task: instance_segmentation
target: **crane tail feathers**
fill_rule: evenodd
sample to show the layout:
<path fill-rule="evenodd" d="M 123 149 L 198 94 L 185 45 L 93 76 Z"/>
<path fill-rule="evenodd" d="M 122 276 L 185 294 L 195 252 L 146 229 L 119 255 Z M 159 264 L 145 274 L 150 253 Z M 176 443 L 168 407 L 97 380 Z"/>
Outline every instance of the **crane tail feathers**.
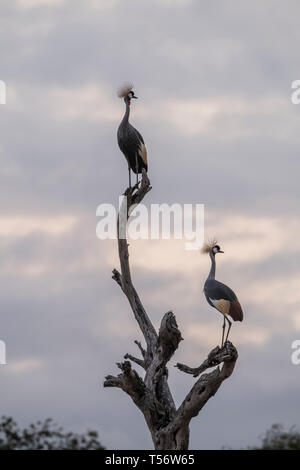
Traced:
<path fill-rule="evenodd" d="M 242 321 L 243 319 L 243 313 L 242 308 L 238 300 L 236 300 L 230 302 L 230 306 L 228 314 L 231 316 L 234 321 Z"/>

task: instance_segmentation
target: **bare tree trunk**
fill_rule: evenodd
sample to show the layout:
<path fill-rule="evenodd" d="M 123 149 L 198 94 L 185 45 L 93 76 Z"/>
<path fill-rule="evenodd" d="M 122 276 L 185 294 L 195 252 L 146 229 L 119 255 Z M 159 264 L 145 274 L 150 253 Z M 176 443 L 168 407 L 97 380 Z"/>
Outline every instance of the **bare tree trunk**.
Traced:
<path fill-rule="evenodd" d="M 135 318 L 143 335 L 146 346 L 145 349 L 139 341 L 135 341 L 138 347 L 142 357 L 138 358 L 125 353 L 125 362 L 116 364 L 122 372 L 116 376 L 108 375 L 104 383 L 104 387 L 118 387 L 128 394 L 143 414 L 151 435 L 156 450 L 187 450 L 189 445 L 189 426 L 191 419 L 197 415 L 209 399 L 216 393 L 223 381 L 232 374 L 238 355 L 234 346 L 229 341 L 221 348 L 217 347 L 212 350 L 205 361 L 198 368 L 191 368 L 180 363 L 176 366 L 180 371 L 191 374 L 196 377 L 209 368 L 216 367 L 212 372 L 201 375 L 183 401 L 177 410 L 168 385 L 168 375 L 167 364 L 178 347 L 179 342 L 183 339 L 177 325 L 175 315 L 170 311 L 163 316 L 158 334 L 153 326 L 132 283 L 129 262 L 129 254 L 126 236 L 126 225 L 131 209 L 142 201 L 147 192 L 151 190 L 150 182 L 145 171 L 143 171 L 140 187 L 129 188 L 124 192 L 125 199 L 118 216 L 118 245 L 121 273 L 114 268 L 112 276 L 127 297 Z M 131 362 L 136 363 L 146 371 L 143 380 L 131 366 Z M 222 368 L 217 366 L 222 363 Z"/>

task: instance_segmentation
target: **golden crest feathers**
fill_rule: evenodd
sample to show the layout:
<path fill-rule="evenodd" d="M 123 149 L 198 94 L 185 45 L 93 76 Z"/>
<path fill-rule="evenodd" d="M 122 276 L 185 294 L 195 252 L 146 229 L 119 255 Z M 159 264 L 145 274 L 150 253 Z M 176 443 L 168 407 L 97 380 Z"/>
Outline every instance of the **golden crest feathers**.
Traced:
<path fill-rule="evenodd" d="M 201 253 L 205 254 L 206 253 L 210 253 L 213 247 L 218 243 L 217 239 L 214 238 L 209 240 L 204 243 L 202 249 L 201 248 Z"/>
<path fill-rule="evenodd" d="M 133 88 L 133 84 L 129 82 L 127 82 L 120 86 L 117 92 L 117 94 L 119 98 L 123 98 L 127 96 L 132 90 Z"/>

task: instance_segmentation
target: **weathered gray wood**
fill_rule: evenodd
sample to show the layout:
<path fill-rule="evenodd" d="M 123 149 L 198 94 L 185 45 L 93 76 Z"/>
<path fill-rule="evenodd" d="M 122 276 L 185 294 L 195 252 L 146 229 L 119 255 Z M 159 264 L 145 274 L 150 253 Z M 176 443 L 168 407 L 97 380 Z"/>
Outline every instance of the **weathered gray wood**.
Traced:
<path fill-rule="evenodd" d="M 195 377 L 199 375 L 207 369 L 218 365 L 223 362 L 235 362 L 238 356 L 238 354 L 236 349 L 231 342 L 227 341 L 222 348 L 216 347 L 209 353 L 207 358 L 199 367 L 195 368 L 190 368 L 190 367 L 180 363 L 177 363 L 175 367 L 184 372 L 191 374 Z"/>
<path fill-rule="evenodd" d="M 157 334 L 132 283 L 129 261 L 129 253 L 127 239 L 119 236 L 121 230 L 125 234 L 127 220 L 130 214 L 130 209 L 134 206 L 142 201 L 147 192 L 151 190 L 150 182 L 145 171 L 143 171 L 141 183 L 139 188 L 136 186 L 127 189 L 124 194 L 124 200 L 119 212 L 117 224 L 118 236 L 118 246 L 121 269 L 121 275 L 115 268 L 113 271 L 113 279 L 119 284 L 127 298 L 137 321 L 142 332 L 147 345 L 147 354 L 146 361 L 150 361 L 155 351 L 157 340 Z M 126 211 L 125 204 L 128 206 Z"/>
<path fill-rule="evenodd" d="M 137 364 L 145 370 L 145 376 L 143 380 L 133 368 L 128 360 L 117 365 L 121 372 L 118 376 L 109 375 L 105 378 L 104 387 L 118 387 L 128 394 L 143 414 L 152 437 L 155 449 L 160 450 L 187 450 L 189 445 L 189 428 L 190 420 L 197 415 L 209 399 L 216 393 L 222 382 L 232 374 L 238 354 L 234 346 L 228 342 L 221 350 L 218 346 L 212 350 L 205 361 L 199 367 L 193 368 L 179 363 L 175 366 L 180 370 L 196 377 L 209 368 L 223 364 L 221 369 L 217 368 L 208 374 L 202 374 L 177 410 L 168 385 L 168 375 L 167 364 L 183 339 L 177 325 L 175 315 L 171 311 L 164 314 L 158 334 L 153 326 L 133 285 L 130 269 L 128 244 L 126 237 L 126 225 L 131 212 L 134 206 L 142 201 L 145 196 L 151 189 L 150 182 L 145 171 L 143 171 L 141 183 L 125 191 L 127 205 L 126 209 L 124 200 L 120 210 L 117 223 L 118 227 L 118 246 L 121 271 L 113 270 L 113 278 L 126 296 L 145 340 L 146 349 L 139 341 L 135 341 L 143 358 L 138 358 L 128 353 L 123 357 Z"/>

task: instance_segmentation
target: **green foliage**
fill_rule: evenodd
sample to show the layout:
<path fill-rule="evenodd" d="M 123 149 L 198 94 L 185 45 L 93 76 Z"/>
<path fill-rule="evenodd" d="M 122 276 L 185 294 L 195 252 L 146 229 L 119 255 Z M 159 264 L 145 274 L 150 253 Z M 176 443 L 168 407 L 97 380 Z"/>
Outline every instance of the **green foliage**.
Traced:
<path fill-rule="evenodd" d="M 20 429 L 13 418 L 2 416 L 0 419 L 0 450 L 100 450 L 104 449 L 98 439 L 98 433 L 95 431 L 87 431 L 87 433 L 82 435 L 70 432 L 66 432 L 55 424 L 51 418 L 47 419 L 43 422 L 39 421 L 28 426 L 28 428 Z"/>
<path fill-rule="evenodd" d="M 265 434 L 262 438 L 262 443 L 261 447 L 256 447 L 255 450 L 259 449 L 262 450 L 300 450 L 300 433 L 293 427 L 286 431 L 284 430 L 284 426 L 281 424 L 273 424 L 271 428 L 267 430 Z"/>

